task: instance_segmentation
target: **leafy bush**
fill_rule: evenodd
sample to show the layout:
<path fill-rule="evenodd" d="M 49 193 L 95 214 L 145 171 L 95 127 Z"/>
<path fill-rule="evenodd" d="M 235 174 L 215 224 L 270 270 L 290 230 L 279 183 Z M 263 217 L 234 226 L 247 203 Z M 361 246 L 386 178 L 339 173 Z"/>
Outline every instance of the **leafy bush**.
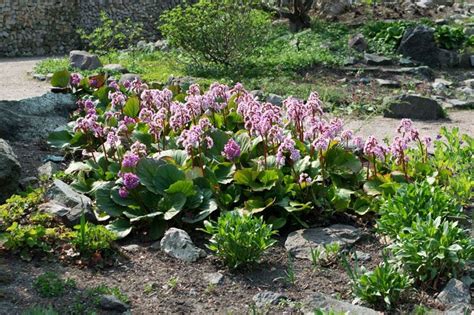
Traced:
<path fill-rule="evenodd" d="M 457 50 L 463 48 L 467 42 L 468 38 L 464 31 L 463 27 L 459 25 L 440 25 L 435 28 L 435 38 L 439 46 L 446 49 L 451 50 Z"/>
<path fill-rule="evenodd" d="M 45 273 L 37 277 L 33 284 L 33 286 L 39 294 L 43 297 L 57 297 L 62 295 L 69 289 L 77 287 L 73 279 L 68 279 L 64 280 L 59 277 L 57 273 L 51 272 L 45 272 Z"/>
<path fill-rule="evenodd" d="M 265 224 L 262 218 L 242 215 L 236 212 L 227 212 L 219 217 L 216 222 L 205 221 L 205 232 L 212 235 L 208 248 L 216 253 L 224 262 L 227 265 L 231 268 L 235 268 L 257 262 L 263 252 L 276 242 L 271 237 L 275 232 L 270 225 Z"/>
<path fill-rule="evenodd" d="M 426 181 L 423 182 L 403 185 L 394 196 L 388 196 L 382 204 L 380 209 L 381 215 L 377 223 L 379 232 L 395 238 L 403 228 L 411 227 L 411 225 L 417 216 L 423 220 L 429 216 L 435 217 L 440 216 L 444 219 L 449 218 L 453 219 L 462 217 L 462 207 L 448 194 L 443 191 L 440 187 L 431 185 Z"/>
<path fill-rule="evenodd" d="M 400 295 L 405 292 L 411 285 L 411 281 L 409 277 L 399 270 L 396 266 L 391 264 L 384 258 L 384 262 L 378 266 L 372 271 L 362 273 L 356 264 L 355 270 L 351 270 L 346 261 L 346 266 L 353 285 L 352 289 L 355 296 L 361 300 L 376 306 L 383 305 L 388 309 L 392 308 L 395 303 L 399 301 Z"/>
<path fill-rule="evenodd" d="M 181 48 L 186 53 L 196 61 L 204 61 L 227 66 L 235 66 L 247 56 L 255 53 L 257 48 L 262 45 L 270 24 L 269 16 L 265 13 L 253 8 L 255 0 L 246 0 L 242 1 L 228 0 L 220 1 L 200 0 L 193 5 L 186 4 L 167 11 L 159 17 L 162 23 L 160 29 L 171 45 Z"/>
<path fill-rule="evenodd" d="M 467 233 L 457 226 L 457 222 L 451 222 L 439 216 L 433 219 L 429 214 L 427 218 L 417 217 L 411 225 L 411 227 L 406 229 L 399 234 L 396 241 L 391 247 L 393 254 L 403 265 L 406 270 L 415 278 L 424 282 L 432 283 L 436 286 L 440 278 L 453 277 L 457 276 L 464 266 L 466 262 L 474 259 L 474 243 Z"/>
<path fill-rule="evenodd" d="M 78 248 L 82 255 L 88 256 L 94 253 L 100 252 L 104 253 L 109 250 L 113 241 L 117 238 L 116 234 L 108 230 L 102 225 L 94 225 L 85 221 L 84 215 L 81 218 L 81 224 L 74 227 L 76 231 L 72 233 L 72 244 L 77 248 Z"/>
<path fill-rule="evenodd" d="M 388 22 L 380 21 L 376 21 L 374 22 L 366 23 L 362 31 L 368 41 L 369 49 L 374 52 L 382 54 L 394 54 L 405 32 L 414 23 L 405 21 Z"/>
<path fill-rule="evenodd" d="M 192 84 L 186 92 L 178 86 L 150 90 L 147 85 L 137 80 L 120 85 L 114 82 L 105 87 L 105 77 L 94 76 L 94 80 L 76 80 L 73 90 L 81 99 L 73 121 L 67 129 L 52 133 L 48 141 L 55 147 L 84 153 L 83 160 L 72 163 L 65 173 L 73 175 L 75 179 L 71 184 L 75 189 L 94 196 L 100 213 L 112 217 L 108 227 L 123 238 L 135 228 L 146 229 L 149 239 L 158 239 L 168 226 L 181 223 L 194 224 L 202 221 L 219 209 L 223 211 L 237 210 L 246 213 L 264 215 L 276 230 L 289 223 L 307 226 L 306 219 L 339 211 L 353 211 L 362 215 L 372 210 L 372 199 L 388 189 L 395 191 L 397 185 L 410 179 L 413 173 L 412 166 L 400 163 L 409 150 L 420 150 L 426 158 L 426 147 L 410 120 L 403 121 L 404 126 L 409 124 L 416 137 L 404 132 L 388 147 L 372 136 L 365 141 L 344 128 L 342 120 L 325 117 L 318 93 L 311 93 L 307 103 L 292 97 L 286 98 L 282 107 L 258 101 L 240 83 L 232 87 L 214 82 L 206 93 L 196 84 Z"/>
<path fill-rule="evenodd" d="M 136 43 L 142 37 L 143 27 L 140 23 L 134 22 L 129 18 L 124 21 L 115 21 L 110 18 L 105 11 L 101 11 L 100 16 L 100 25 L 91 32 L 81 29 L 77 31 L 81 38 L 87 45 L 89 49 L 99 54 L 103 54 L 120 49 L 125 49 Z"/>

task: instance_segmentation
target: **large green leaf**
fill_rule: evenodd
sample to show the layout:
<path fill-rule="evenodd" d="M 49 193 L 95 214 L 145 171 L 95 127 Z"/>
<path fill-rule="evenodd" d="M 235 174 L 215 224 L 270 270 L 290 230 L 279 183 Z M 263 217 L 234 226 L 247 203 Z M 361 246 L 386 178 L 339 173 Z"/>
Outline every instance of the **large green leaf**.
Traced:
<path fill-rule="evenodd" d="M 95 195 L 97 207 L 102 211 L 108 214 L 113 217 L 120 217 L 127 208 L 119 205 L 112 200 L 111 195 L 111 190 L 114 185 L 113 181 L 101 186 L 95 190 Z"/>
<path fill-rule="evenodd" d="M 250 186 L 254 185 L 259 173 L 258 171 L 255 171 L 249 168 L 245 168 L 235 172 L 234 177 L 235 182 L 238 184 L 246 186 Z"/>
<path fill-rule="evenodd" d="M 140 102 L 137 96 L 131 96 L 127 101 L 123 109 L 123 113 L 127 116 L 134 118 L 138 116 L 140 109 Z"/>
<path fill-rule="evenodd" d="M 165 191 L 166 193 L 171 194 L 180 193 L 186 196 L 187 197 L 192 196 L 196 194 L 196 191 L 194 187 L 194 183 L 190 180 L 180 180 L 170 185 Z"/>
<path fill-rule="evenodd" d="M 212 148 L 208 150 L 208 153 L 213 157 L 218 158 L 216 157 L 221 157 L 221 154 L 224 149 L 225 144 L 227 143 L 230 138 L 230 136 L 222 130 L 217 129 L 212 132 L 211 133 L 210 135 L 213 140 L 214 144 Z"/>
<path fill-rule="evenodd" d="M 70 79 L 70 75 L 69 71 L 65 70 L 61 70 L 54 73 L 51 79 L 51 85 L 54 87 L 64 88 L 68 86 Z"/>
<path fill-rule="evenodd" d="M 52 146 L 53 147 L 61 149 L 69 146 L 71 141 L 73 137 L 68 130 L 60 130 L 58 131 L 54 131 L 50 133 L 47 140 L 48 144 Z"/>
<path fill-rule="evenodd" d="M 187 152 L 184 150 L 166 150 L 159 153 L 158 158 L 163 159 L 167 161 L 171 161 L 175 164 L 181 166 L 183 166 L 188 156 Z"/>
<path fill-rule="evenodd" d="M 132 227 L 128 219 L 117 219 L 112 222 L 108 225 L 105 227 L 109 230 L 116 233 L 118 238 L 120 239 L 126 237 L 132 231 Z"/>
<path fill-rule="evenodd" d="M 261 212 L 273 205 L 276 199 L 274 198 L 269 198 L 265 200 L 263 198 L 259 197 L 255 197 L 244 202 L 245 206 L 245 210 L 246 210 L 253 214 Z"/>
<path fill-rule="evenodd" d="M 147 189 L 154 193 L 159 194 L 163 194 L 167 188 L 168 188 L 174 183 L 180 180 L 185 180 L 185 174 L 175 166 L 170 164 L 166 164 L 162 160 L 148 159 L 142 159 L 137 166 L 137 174 L 142 184 L 147 187 Z"/>
<path fill-rule="evenodd" d="M 217 181 L 221 184 L 228 184 L 232 182 L 233 180 L 233 175 L 235 171 L 235 166 L 233 163 L 225 162 L 226 163 L 221 163 L 216 166 L 214 170 L 214 173 Z"/>
<path fill-rule="evenodd" d="M 160 208 L 161 208 L 167 211 L 164 214 L 164 219 L 166 220 L 170 220 L 173 218 L 178 214 L 179 214 L 186 202 L 186 198 L 184 194 L 178 193 L 170 195 L 166 195 L 160 203 Z"/>

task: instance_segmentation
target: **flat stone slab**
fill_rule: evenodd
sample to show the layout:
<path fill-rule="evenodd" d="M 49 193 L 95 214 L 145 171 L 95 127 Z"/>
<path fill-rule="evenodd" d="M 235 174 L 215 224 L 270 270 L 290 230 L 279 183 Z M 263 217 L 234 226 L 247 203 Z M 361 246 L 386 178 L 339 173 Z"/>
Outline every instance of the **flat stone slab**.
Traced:
<path fill-rule="evenodd" d="M 337 300 L 331 297 L 321 293 L 314 293 L 308 297 L 303 300 L 303 306 L 301 310 L 305 314 L 315 314 L 315 311 L 319 310 L 328 312 L 332 311 L 337 313 L 341 312 L 341 313 L 353 315 L 379 315 L 383 313 L 381 313 L 369 308 L 352 304 L 348 302 Z"/>
<path fill-rule="evenodd" d="M 340 244 L 342 247 L 353 244 L 360 239 L 361 233 L 357 228 L 349 225 L 336 224 L 328 227 L 321 227 L 297 230 L 289 234 L 285 243 L 285 248 L 289 253 L 297 258 L 304 259 L 310 259 L 311 255 L 311 249 L 315 248 L 336 242 Z"/>

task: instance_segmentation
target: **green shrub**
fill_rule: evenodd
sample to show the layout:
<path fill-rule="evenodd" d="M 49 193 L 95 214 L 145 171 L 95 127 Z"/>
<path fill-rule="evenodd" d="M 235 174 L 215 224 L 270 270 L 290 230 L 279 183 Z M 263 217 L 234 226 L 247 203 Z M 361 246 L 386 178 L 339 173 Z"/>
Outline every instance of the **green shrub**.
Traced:
<path fill-rule="evenodd" d="M 275 233 L 272 229 L 271 225 L 267 225 L 261 217 L 257 217 L 241 215 L 236 212 L 227 212 L 218 218 L 217 223 L 213 222 L 205 221 L 205 232 L 212 235 L 208 248 L 214 252 L 219 257 L 231 268 L 235 268 L 252 263 L 257 262 L 263 252 L 276 242 L 271 238 Z"/>
<path fill-rule="evenodd" d="M 99 252 L 104 252 L 110 249 L 112 242 L 118 238 L 115 233 L 108 230 L 102 225 L 95 225 L 85 221 L 84 215 L 81 218 L 81 224 L 74 227 L 76 231 L 72 232 L 72 244 L 80 251 L 82 255 L 88 256 L 94 253 Z"/>
<path fill-rule="evenodd" d="M 436 284 L 440 278 L 457 276 L 464 266 L 466 262 L 474 258 L 474 245 L 473 241 L 462 229 L 457 226 L 457 222 L 451 222 L 443 219 L 439 216 L 433 219 L 429 214 L 427 218 L 418 217 L 412 224 L 410 228 L 400 233 L 396 241 L 391 247 L 393 254 L 403 265 L 406 270 L 415 278 L 421 281 Z"/>
<path fill-rule="evenodd" d="M 439 46 L 446 49 L 451 50 L 457 50 L 463 48 L 467 42 L 468 38 L 464 31 L 463 27 L 459 25 L 440 25 L 435 28 L 435 38 Z"/>
<path fill-rule="evenodd" d="M 161 15 L 160 19 L 162 23 L 160 29 L 171 45 L 180 48 L 197 62 L 204 61 L 227 66 L 235 66 L 249 55 L 255 53 L 257 48 L 262 45 L 270 25 L 270 20 L 268 14 L 253 8 L 254 0 L 245 0 L 241 1 L 231 0 L 216 1 L 206 0 L 200 0 L 196 3 L 191 5 L 187 4 L 175 7 Z"/>
<path fill-rule="evenodd" d="M 410 278 L 402 272 L 394 265 L 390 264 L 385 258 L 384 262 L 371 271 L 363 273 L 359 271 L 357 264 L 355 270 L 351 270 L 346 261 L 346 263 L 349 275 L 351 277 L 353 294 L 361 300 L 373 305 L 385 305 L 385 308 L 390 309 L 399 299 L 401 294 L 409 288 L 411 284 Z"/>
<path fill-rule="evenodd" d="M 382 54 L 394 54 L 407 28 L 413 25 L 413 23 L 405 21 L 388 22 L 380 21 L 366 23 L 363 28 L 362 31 L 368 41 L 369 49 L 371 51 Z"/>
<path fill-rule="evenodd" d="M 391 237 L 396 237 L 403 228 L 411 227 L 412 223 L 418 215 L 422 219 L 427 218 L 429 214 L 433 217 L 441 216 L 443 218 L 458 218 L 462 216 L 462 209 L 453 198 L 439 187 L 430 185 L 426 180 L 422 182 L 403 185 L 394 196 L 388 196 L 382 204 L 380 208 L 381 216 L 378 221 L 378 231 Z"/>
<path fill-rule="evenodd" d="M 37 277 L 33 284 L 33 286 L 39 294 L 43 297 L 56 297 L 60 296 L 64 294 L 66 290 L 77 287 L 73 279 L 68 279 L 64 280 L 59 277 L 56 273 L 52 272 L 45 272 L 45 273 Z"/>
<path fill-rule="evenodd" d="M 46 228 L 40 225 L 28 225 L 24 226 L 17 223 L 19 222 L 15 222 L 1 235 L 4 239 L 3 245 L 10 250 L 18 250 L 39 249 L 45 251 L 49 250 L 50 246 L 45 240 L 45 237 L 55 235 L 55 230 L 52 228 Z"/>
<path fill-rule="evenodd" d="M 86 44 L 89 49 L 98 54 L 104 54 L 121 49 L 125 49 L 134 44 L 142 37 L 143 28 L 142 24 L 134 22 L 129 18 L 124 21 L 115 21 L 110 18 L 104 10 L 100 14 L 100 18 L 101 24 L 91 32 L 81 29 L 77 31 L 81 38 Z"/>

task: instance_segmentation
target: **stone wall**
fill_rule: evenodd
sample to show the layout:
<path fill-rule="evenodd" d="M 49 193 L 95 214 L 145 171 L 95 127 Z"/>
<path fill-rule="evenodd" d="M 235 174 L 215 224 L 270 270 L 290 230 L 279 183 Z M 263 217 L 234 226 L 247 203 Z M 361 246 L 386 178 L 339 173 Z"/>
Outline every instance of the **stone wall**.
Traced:
<path fill-rule="evenodd" d="M 73 49 L 81 48 L 80 39 L 76 32 L 77 27 L 90 30 L 99 25 L 99 12 L 104 9 L 112 19 L 124 19 L 129 17 L 134 21 L 143 23 L 146 40 L 156 40 L 158 36 L 156 24 L 159 16 L 163 11 L 176 5 L 182 1 L 178 0 L 0 0 L 0 56 L 18 56 L 63 54 Z"/>

